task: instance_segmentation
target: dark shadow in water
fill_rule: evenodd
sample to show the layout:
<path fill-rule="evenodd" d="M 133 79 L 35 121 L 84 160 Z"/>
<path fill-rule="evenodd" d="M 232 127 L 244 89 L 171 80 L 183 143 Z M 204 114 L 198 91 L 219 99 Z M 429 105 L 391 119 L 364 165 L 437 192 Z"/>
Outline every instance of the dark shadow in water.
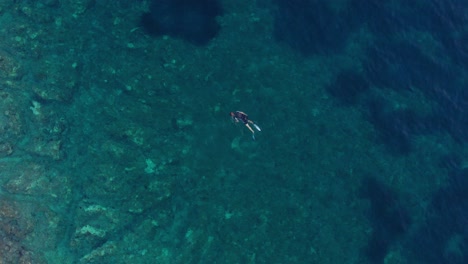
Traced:
<path fill-rule="evenodd" d="M 179 38 L 196 45 L 205 45 L 217 35 L 220 29 L 220 25 L 216 22 L 216 17 L 222 15 L 222 9 L 220 3 L 216 0 L 153 0 L 150 7 L 150 12 L 143 15 L 141 20 L 142 26 L 148 34 L 155 36 L 167 35 L 172 37 Z"/>
<path fill-rule="evenodd" d="M 344 70 L 339 73 L 333 84 L 327 87 L 327 91 L 333 96 L 339 100 L 341 104 L 348 105 L 352 105 L 357 104 L 359 100 L 361 95 L 366 92 L 369 88 L 369 84 L 365 78 L 360 74 L 352 70 Z"/>
<path fill-rule="evenodd" d="M 360 192 L 361 197 L 369 200 L 371 204 L 369 215 L 373 231 L 371 237 L 365 250 L 366 255 L 371 262 L 372 263 L 382 263 L 389 249 L 408 229 L 411 224 L 410 215 L 402 205 L 399 198 L 396 193 L 387 186 L 380 182 L 374 177 L 367 176 L 363 180 Z"/>

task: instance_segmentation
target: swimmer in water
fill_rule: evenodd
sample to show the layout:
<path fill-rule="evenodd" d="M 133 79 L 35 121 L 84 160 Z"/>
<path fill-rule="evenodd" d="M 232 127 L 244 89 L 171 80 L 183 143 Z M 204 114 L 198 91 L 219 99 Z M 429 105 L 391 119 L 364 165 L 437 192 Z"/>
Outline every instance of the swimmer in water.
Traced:
<path fill-rule="evenodd" d="M 248 119 L 248 115 L 243 112 L 239 111 L 234 111 L 236 112 L 230 112 L 230 115 L 233 121 L 234 121 L 237 123 L 242 122 L 252 133 L 252 137 L 255 141 L 255 132 L 250 125 L 255 126 L 253 127 L 259 131 L 261 131 L 260 127 L 252 121 Z"/>

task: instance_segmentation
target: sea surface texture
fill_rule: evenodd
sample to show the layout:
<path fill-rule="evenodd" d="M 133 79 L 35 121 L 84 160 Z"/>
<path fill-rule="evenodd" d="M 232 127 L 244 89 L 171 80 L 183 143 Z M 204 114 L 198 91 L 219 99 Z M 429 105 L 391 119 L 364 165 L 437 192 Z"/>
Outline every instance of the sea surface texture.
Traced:
<path fill-rule="evenodd" d="M 11 264 L 199 264 L 212 263 L 241 264 L 464 264 L 468 263 L 468 0 L 267 0 L 0 0 L 0 263 Z"/>

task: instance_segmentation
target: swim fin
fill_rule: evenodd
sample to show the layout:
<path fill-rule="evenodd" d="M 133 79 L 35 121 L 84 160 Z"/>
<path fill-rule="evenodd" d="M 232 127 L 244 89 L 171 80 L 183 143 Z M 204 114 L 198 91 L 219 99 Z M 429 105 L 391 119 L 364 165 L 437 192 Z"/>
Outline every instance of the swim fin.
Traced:
<path fill-rule="evenodd" d="M 260 127 L 254 123 L 255 124 L 253 124 L 255 128 L 259 131 L 261 131 Z"/>

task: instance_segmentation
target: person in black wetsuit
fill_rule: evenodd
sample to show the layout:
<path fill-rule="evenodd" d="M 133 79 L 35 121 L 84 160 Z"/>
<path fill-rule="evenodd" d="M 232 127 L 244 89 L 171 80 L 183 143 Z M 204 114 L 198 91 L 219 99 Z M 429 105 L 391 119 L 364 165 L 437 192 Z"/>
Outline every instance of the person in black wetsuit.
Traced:
<path fill-rule="evenodd" d="M 243 112 L 239 111 L 234 111 L 236 112 L 230 112 L 230 115 L 233 121 L 234 121 L 237 123 L 242 122 L 252 133 L 252 137 L 255 141 L 255 132 L 250 125 L 252 125 L 259 131 L 261 131 L 260 127 L 253 122 L 254 121 L 249 120 L 248 115 Z"/>

